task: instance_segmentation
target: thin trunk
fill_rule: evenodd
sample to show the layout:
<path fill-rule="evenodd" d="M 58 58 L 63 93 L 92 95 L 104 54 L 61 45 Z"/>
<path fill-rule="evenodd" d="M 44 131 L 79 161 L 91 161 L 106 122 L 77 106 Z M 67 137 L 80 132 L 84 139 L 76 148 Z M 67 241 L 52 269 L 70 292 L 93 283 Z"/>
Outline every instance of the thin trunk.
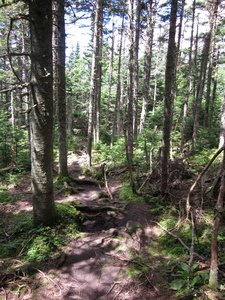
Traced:
<path fill-rule="evenodd" d="M 223 103 L 222 101 L 221 114 L 220 129 L 219 149 L 220 148 L 225 144 L 225 92 L 224 90 Z"/>
<path fill-rule="evenodd" d="M 217 87 L 218 79 L 218 63 L 219 57 L 219 53 L 218 51 L 217 58 L 217 59 L 215 63 L 214 70 L 213 79 L 213 84 L 212 97 L 209 110 L 210 111 L 209 116 L 209 128 L 212 128 L 213 118 L 215 106 L 216 96 Z"/>
<path fill-rule="evenodd" d="M 141 0 L 136 0 L 136 25 L 135 32 L 134 51 L 134 84 L 133 111 L 133 137 L 135 142 L 137 139 L 137 128 L 138 102 L 139 81 L 139 52 L 140 32 L 140 27 L 141 7 Z"/>
<path fill-rule="evenodd" d="M 128 67 L 127 88 L 127 117 L 126 121 L 127 135 L 127 141 L 128 153 L 130 161 L 132 162 L 133 152 L 133 143 L 134 139 L 133 134 L 133 103 L 133 83 L 134 61 L 134 51 L 133 30 L 133 4 L 134 0 L 129 0 L 128 17 L 128 33 L 129 45 L 128 50 L 129 48 L 128 61 Z"/>
<path fill-rule="evenodd" d="M 209 126 L 209 118 L 210 114 L 209 110 L 212 99 L 211 94 L 212 81 L 214 70 L 216 69 L 215 58 L 215 36 L 217 27 L 217 23 L 218 7 L 220 3 L 221 0 L 215 0 L 210 2 L 210 28 L 211 36 L 209 54 L 209 64 L 207 81 L 206 102 L 205 107 L 204 122 L 204 126 Z"/>
<path fill-rule="evenodd" d="M 146 120 L 147 112 L 147 108 L 149 100 L 150 84 L 151 70 L 152 50 L 153 37 L 154 29 L 153 15 L 152 4 L 152 0 L 148 0 L 148 19 L 147 23 L 146 40 L 145 48 L 144 61 L 144 68 L 143 89 L 143 96 L 142 109 L 141 113 L 139 130 L 142 135 L 144 132 L 144 127 Z M 157 9 L 155 6 L 155 10 L 155 13 Z M 157 3 L 154 5 L 157 6 Z M 156 85 L 156 80 L 155 83 Z"/>
<path fill-rule="evenodd" d="M 93 52 L 92 61 L 91 79 L 90 86 L 89 108 L 88 125 L 88 142 L 87 146 L 88 160 L 88 165 L 91 166 L 92 162 L 92 152 L 93 134 L 93 130 L 95 127 L 95 139 L 96 137 L 96 131 L 98 124 L 97 125 L 96 112 L 97 104 L 96 104 L 99 98 L 97 98 L 97 91 L 101 91 L 99 89 L 99 80 L 98 76 L 100 73 L 99 62 L 100 64 L 100 56 L 99 58 L 100 51 L 99 46 L 100 48 L 100 36 L 102 33 L 102 0 L 97 0 L 96 7 L 94 26 Z"/>
<path fill-rule="evenodd" d="M 97 70 L 97 83 L 95 105 L 95 118 L 93 131 L 94 139 L 94 143 L 98 143 L 100 139 L 100 119 L 101 99 L 101 86 L 102 68 L 102 64 L 101 59 L 102 55 L 102 51 L 103 25 L 102 27 L 103 21 L 103 12 L 101 7 L 100 15 L 100 19 L 98 29 L 99 33 L 98 48 L 98 52 L 97 59 L 98 57 Z"/>
<path fill-rule="evenodd" d="M 215 213 L 213 231 L 212 235 L 211 250 L 211 263 L 210 268 L 209 285 L 211 288 L 216 290 L 218 287 L 218 236 L 220 221 L 221 221 L 224 210 L 223 205 L 224 207 L 225 187 L 225 172 L 224 165 L 225 155 L 225 151 L 223 151 L 224 155 L 223 162 L 223 174 L 222 174 L 220 190 L 215 208 Z"/>
<path fill-rule="evenodd" d="M 176 70 L 177 54 L 177 50 L 175 40 L 176 30 L 177 8 L 178 0 L 172 0 L 171 5 L 170 22 L 169 39 L 167 57 L 165 79 L 164 107 L 163 133 L 162 140 L 161 165 L 161 194 L 165 196 L 167 188 L 168 172 L 168 161 L 170 149 L 171 131 L 172 122 L 173 106 L 176 90 Z"/>
<path fill-rule="evenodd" d="M 214 0 L 210 2 L 210 16 L 209 20 L 210 28 L 208 34 L 206 35 L 204 48 L 203 51 L 201 69 L 200 74 L 197 91 L 195 110 L 194 121 L 193 131 L 192 142 L 192 151 L 194 151 L 195 146 L 197 139 L 197 134 L 199 123 L 199 118 L 203 93 L 206 74 L 206 73 L 208 62 L 210 67 L 212 67 L 213 53 L 215 36 L 216 26 L 217 17 L 219 4 L 220 4 L 221 0 Z M 211 70 L 209 69 L 208 89 L 208 93 L 210 94 L 211 82 Z"/>
<path fill-rule="evenodd" d="M 121 72 L 122 62 L 121 64 L 122 56 L 123 37 L 124 29 L 124 16 L 122 17 L 121 32 L 120 41 L 118 54 L 119 60 L 118 58 L 117 84 L 116 99 L 115 108 L 113 122 L 113 129 L 112 136 L 111 145 L 113 145 L 115 135 L 119 136 L 121 132 L 121 126 L 120 109 L 122 89 L 122 85 L 121 82 L 123 77 L 121 76 Z"/>
<path fill-rule="evenodd" d="M 185 134 L 187 123 L 187 114 L 188 108 L 189 98 L 191 94 L 192 86 L 192 80 L 193 60 L 192 56 L 193 52 L 193 48 L 194 34 L 195 18 L 196 0 L 193 0 L 192 9 L 192 25 L 191 30 L 190 45 L 188 70 L 187 87 L 183 109 L 183 115 L 182 130 L 182 134 L 180 151 L 182 152 L 185 141 Z"/>
<path fill-rule="evenodd" d="M 110 57 L 109 70 L 108 87 L 108 98 L 106 112 L 106 117 L 105 121 L 106 129 L 108 126 L 109 118 L 109 114 L 111 106 L 111 97 L 112 81 L 113 75 L 114 57 L 114 52 L 115 34 L 115 24 L 114 17 L 113 15 L 112 24 L 112 31 L 111 38 L 112 44 L 111 42 Z"/>
<path fill-rule="evenodd" d="M 65 30 L 64 9 L 64 5 L 61 1 L 54 0 L 53 5 L 53 60 L 54 64 L 53 68 L 54 72 L 53 73 L 54 91 L 53 93 L 54 97 L 54 101 L 57 108 L 56 110 L 57 114 L 58 126 L 58 138 L 59 160 L 59 166 L 58 173 L 60 177 L 64 177 L 68 176 L 67 159 L 67 121 L 66 112 L 67 114 L 66 105 L 65 77 Z"/>
<path fill-rule="evenodd" d="M 160 55 L 162 47 L 162 43 L 159 39 L 158 42 L 158 48 L 157 46 L 158 50 L 156 56 L 155 70 L 154 75 L 154 85 L 153 100 L 152 115 L 156 114 L 155 113 L 156 106 L 157 94 L 157 89 L 159 73 L 159 63 Z M 161 25 L 160 28 L 160 32 L 159 36 L 161 36 Z"/>
<path fill-rule="evenodd" d="M 199 124 L 199 119 L 203 94 L 205 82 L 206 73 L 207 69 L 208 61 L 209 50 L 211 37 L 211 33 L 209 31 L 206 35 L 202 54 L 201 67 L 200 74 L 198 82 L 196 98 L 194 110 L 194 122 L 193 126 L 192 145 L 192 153 L 195 149 L 195 147 L 197 140 L 197 135 Z"/>

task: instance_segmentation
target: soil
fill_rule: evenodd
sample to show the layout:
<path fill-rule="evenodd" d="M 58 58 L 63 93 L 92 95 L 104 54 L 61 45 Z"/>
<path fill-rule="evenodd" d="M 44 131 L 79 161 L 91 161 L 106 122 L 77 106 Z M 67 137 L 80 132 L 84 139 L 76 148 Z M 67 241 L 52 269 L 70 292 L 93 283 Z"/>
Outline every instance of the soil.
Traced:
<path fill-rule="evenodd" d="M 117 209 L 108 209 L 96 212 L 87 213 L 85 221 L 81 225 L 81 234 L 70 242 L 59 257 L 52 261 L 46 266 L 38 265 L 32 278 L 19 274 L 24 286 L 20 286 L 18 292 L 0 289 L 0 299 L 24 299 L 81 300 L 153 300 L 176 299 L 172 291 L 168 291 L 168 286 L 161 270 L 161 258 L 152 258 L 148 251 L 148 245 L 154 241 L 160 235 L 160 230 L 153 220 L 153 216 L 149 211 L 149 204 L 137 201 L 127 202 L 119 202 L 118 194 L 121 184 L 120 177 L 108 177 L 108 185 L 112 196 L 111 200 L 106 188 L 93 184 L 85 178 L 86 182 L 79 186 L 79 193 L 66 197 L 55 191 L 55 201 L 59 203 L 77 200 L 89 207 L 113 207 Z M 24 195 L 23 199 L 11 204 L 1 205 L 1 213 L 6 217 L 19 212 L 32 210 L 30 186 L 29 182 L 11 187 Z M 69 157 L 69 171 L 71 177 L 77 178 L 80 172 L 84 157 Z M 146 258 L 146 263 L 140 262 L 136 259 L 140 253 Z M 143 271 L 138 273 L 138 263 Z"/>

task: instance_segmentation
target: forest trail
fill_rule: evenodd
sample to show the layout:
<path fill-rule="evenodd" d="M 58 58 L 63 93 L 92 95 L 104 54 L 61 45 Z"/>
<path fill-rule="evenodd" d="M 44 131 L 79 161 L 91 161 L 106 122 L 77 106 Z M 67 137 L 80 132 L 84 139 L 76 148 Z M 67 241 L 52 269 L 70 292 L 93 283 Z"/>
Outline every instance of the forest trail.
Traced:
<path fill-rule="evenodd" d="M 138 201 L 120 201 L 118 197 L 121 181 L 118 174 L 107 178 L 109 187 L 113 200 L 107 195 L 107 189 L 96 184 L 87 178 L 81 179 L 82 184 L 77 183 L 78 192 L 70 196 L 66 196 L 58 191 L 55 191 L 55 202 L 60 203 L 74 201 L 79 201 L 87 208 L 95 208 L 84 213 L 85 218 L 80 226 L 80 234 L 69 243 L 58 257 L 44 265 L 37 266 L 36 272 L 28 283 L 26 290 L 20 297 L 16 297 L 15 293 L 8 293 L 5 299 L 24 300 L 29 299 L 40 300 L 44 299 L 61 300 L 71 299 L 76 300 L 139 300 L 156 299 L 161 300 L 168 299 L 172 300 L 177 298 L 167 295 L 165 285 L 165 280 L 159 273 L 162 258 L 155 255 L 151 257 L 148 251 L 148 246 L 160 236 L 160 231 L 156 224 L 152 222 L 153 216 L 147 203 Z M 24 193 L 24 198 L 11 205 L 4 207 L 13 213 L 32 210 L 30 186 L 27 182 L 17 187 L 19 193 Z M 69 175 L 76 180 L 81 171 L 81 167 L 84 157 L 74 156 L 69 159 Z"/>
<path fill-rule="evenodd" d="M 81 227 L 82 233 L 67 246 L 56 264 L 43 273 L 38 274 L 39 280 L 43 282 L 42 286 L 37 291 L 37 297 L 33 299 L 43 299 L 104 300 L 115 300 L 176 299 L 173 297 L 163 296 L 163 280 L 158 273 L 154 271 L 155 261 L 150 266 L 147 250 L 147 246 L 159 233 L 157 226 L 151 222 L 151 217 L 148 204 L 141 202 L 135 202 L 119 203 L 116 195 L 119 188 L 119 183 L 118 178 L 109 178 L 109 187 L 113 197 L 113 201 L 106 197 L 102 198 L 98 196 L 106 193 L 105 188 L 83 183 L 81 191 L 77 194 L 61 199 L 56 200 L 59 202 L 76 200 L 90 207 L 117 207 L 119 211 L 105 211 L 89 213 Z M 69 171 L 71 176 L 76 177 L 79 173 L 81 161 L 77 157 L 74 161 L 70 161 Z M 146 261 L 145 272 L 138 274 L 138 262 L 137 258 L 140 252 L 147 257 Z M 48 284 L 43 285 L 47 278 Z M 48 278 L 55 278 L 49 281 Z M 140 264 L 141 269 L 144 266 Z"/>

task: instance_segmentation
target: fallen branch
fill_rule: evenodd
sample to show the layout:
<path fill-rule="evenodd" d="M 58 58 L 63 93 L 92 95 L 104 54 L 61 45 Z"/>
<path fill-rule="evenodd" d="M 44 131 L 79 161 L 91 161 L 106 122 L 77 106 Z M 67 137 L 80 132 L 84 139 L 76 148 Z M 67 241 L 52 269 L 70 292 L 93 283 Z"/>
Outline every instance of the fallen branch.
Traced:
<path fill-rule="evenodd" d="M 10 165 L 4 168 L 0 169 L 0 172 L 6 172 L 12 169 L 15 165 L 16 164 L 10 164 Z"/>
<path fill-rule="evenodd" d="M 198 176 L 196 180 L 192 186 L 191 187 L 188 194 L 186 201 L 186 208 L 187 218 L 188 218 L 191 207 L 190 203 L 190 199 L 193 192 L 195 188 L 199 182 L 202 177 L 206 172 L 209 168 L 218 155 L 225 149 L 225 145 L 223 145 L 214 155 L 211 159 L 207 164 L 200 174 Z"/>
<path fill-rule="evenodd" d="M 162 229 L 169 235 L 178 240 L 181 245 L 187 250 L 190 252 L 190 248 L 185 244 L 181 238 L 176 235 L 172 233 L 160 224 L 158 222 L 152 221 L 152 222 L 156 224 Z M 204 261 L 206 260 L 206 259 L 197 253 L 195 252 L 193 252 L 193 256 L 194 255 L 200 259 Z"/>
<path fill-rule="evenodd" d="M 113 197 L 108 185 L 106 173 L 105 166 L 104 164 L 103 169 L 104 174 L 105 186 L 106 188 L 109 196 L 112 201 L 113 199 Z"/>
<path fill-rule="evenodd" d="M 45 273 L 38 269 L 33 267 L 33 269 L 34 269 L 40 273 L 40 275 L 41 273 L 43 277 L 50 281 L 59 288 L 60 294 L 61 296 L 62 290 L 62 289 L 59 284 L 58 284 L 50 277 L 45 274 Z"/>
<path fill-rule="evenodd" d="M 117 283 L 118 284 L 120 283 L 118 282 L 114 282 L 107 293 L 106 292 L 105 296 L 108 296 L 111 292 Z"/>

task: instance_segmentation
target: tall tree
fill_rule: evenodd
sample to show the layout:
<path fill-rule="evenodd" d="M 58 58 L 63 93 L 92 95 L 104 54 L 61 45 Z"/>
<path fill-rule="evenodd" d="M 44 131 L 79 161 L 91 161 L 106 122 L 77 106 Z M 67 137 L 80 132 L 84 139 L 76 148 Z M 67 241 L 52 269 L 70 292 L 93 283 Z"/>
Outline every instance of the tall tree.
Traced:
<path fill-rule="evenodd" d="M 112 83 L 113 75 L 114 57 L 114 53 L 115 35 L 115 23 L 114 16 L 113 14 L 112 21 L 112 28 L 111 39 L 110 56 L 109 70 L 108 87 L 108 98 L 106 112 L 106 117 L 105 121 L 106 127 L 108 127 L 109 115 L 111 104 L 111 97 Z"/>
<path fill-rule="evenodd" d="M 189 62 L 188 67 L 187 86 L 186 95 L 185 93 L 185 98 L 183 106 L 183 118 L 182 127 L 181 146 L 181 151 L 182 153 L 183 149 L 185 138 L 185 134 L 187 122 L 187 112 L 189 100 L 191 94 L 192 86 L 192 78 L 193 60 L 193 56 L 192 58 L 193 52 L 194 32 L 195 16 L 196 4 L 196 0 L 193 0 L 192 7 L 192 18 L 191 29 L 190 44 L 188 62 Z"/>
<path fill-rule="evenodd" d="M 31 68 L 32 76 L 31 80 L 32 102 L 31 133 L 31 156 L 32 174 L 33 204 L 34 224 L 37 225 L 41 224 L 50 225 L 54 220 L 53 180 L 53 174 L 52 170 L 53 164 L 53 84 L 52 45 L 52 0 L 29 0 L 30 33 L 31 35 Z"/>
<path fill-rule="evenodd" d="M 127 147 L 129 158 L 132 162 L 133 150 L 133 143 L 134 139 L 133 134 L 133 118 L 134 114 L 133 109 L 133 82 L 134 60 L 134 41 L 133 34 L 134 36 L 133 27 L 133 10 L 134 0 L 129 0 L 128 3 L 128 37 L 129 41 L 128 54 L 128 66 L 127 87 L 127 112 L 125 128 L 123 129 L 127 130 Z"/>
<path fill-rule="evenodd" d="M 177 50 L 175 38 L 176 34 L 176 30 L 177 10 L 178 0 L 171 0 L 170 25 L 169 34 L 169 38 L 167 56 L 165 76 L 165 81 L 164 104 L 164 109 L 163 132 L 162 140 L 161 161 L 161 191 L 162 195 L 165 195 L 167 187 L 168 173 L 168 160 L 170 149 L 171 131 L 173 112 L 173 107 L 176 90 L 176 70 L 177 54 Z"/>
<path fill-rule="evenodd" d="M 216 56 L 215 37 L 217 25 L 217 21 L 218 9 L 221 0 L 216 0 L 218 1 L 210 1 L 210 27 L 211 37 L 209 53 L 209 62 L 208 67 L 207 82 L 206 95 L 206 99 L 204 117 L 204 126 L 208 126 L 210 122 L 209 123 L 210 112 L 209 112 L 211 100 L 212 100 L 211 94 L 213 80 L 214 76 L 216 76 L 215 72 L 217 67 L 216 60 L 217 60 Z"/>
<path fill-rule="evenodd" d="M 199 119 L 202 101 L 205 83 L 205 82 L 209 60 L 210 57 L 213 58 L 213 48 L 216 26 L 217 15 L 218 11 L 218 7 L 220 3 L 220 0 L 212 0 L 214 1 L 209 1 L 209 8 L 210 12 L 209 19 L 209 31 L 206 33 L 204 43 L 204 47 L 202 52 L 201 67 L 198 83 L 196 97 L 194 115 L 193 133 L 192 138 L 192 151 L 194 151 L 197 140 L 197 136 L 199 124 Z M 209 67 L 209 72 L 211 72 L 211 66 L 212 64 L 210 62 Z M 211 76 L 210 78 L 210 84 L 211 82 Z"/>
<path fill-rule="evenodd" d="M 152 48 L 153 41 L 154 25 L 154 16 L 156 15 L 157 7 L 157 2 L 159 1 L 155 1 L 155 6 L 153 11 L 152 6 L 152 2 L 154 1 L 150 0 L 148 2 L 148 15 L 147 20 L 146 41 L 145 45 L 144 64 L 144 68 L 143 89 L 143 98 L 141 115 L 140 120 L 140 125 L 139 129 L 141 134 L 143 134 L 144 130 L 144 126 L 146 121 L 147 112 L 147 108 L 149 100 L 150 81 L 151 73 Z"/>
<path fill-rule="evenodd" d="M 121 84 L 122 78 L 121 74 L 122 64 L 122 48 L 123 44 L 124 28 L 124 16 L 123 14 L 122 19 L 120 34 L 120 37 L 118 53 L 118 58 L 117 73 L 117 77 L 116 96 L 115 108 L 114 112 L 113 123 L 112 135 L 111 144 L 113 144 L 114 138 L 115 133 L 117 136 L 120 135 L 121 131 L 121 125 L 120 110 L 122 94 L 122 82 Z"/>
<path fill-rule="evenodd" d="M 134 90 L 133 95 L 134 93 L 133 100 L 133 131 L 134 141 L 138 140 L 137 139 L 137 129 L 138 109 L 138 104 L 139 84 L 139 53 L 140 33 L 140 24 L 141 16 L 142 4 L 140 0 L 136 0 L 136 11 L 135 16 L 136 14 L 135 27 L 134 46 Z"/>
<path fill-rule="evenodd" d="M 88 157 L 88 165 L 91 166 L 92 158 L 92 154 L 93 132 L 93 127 L 97 125 L 97 121 L 96 117 L 97 115 L 96 108 L 99 108 L 98 103 L 100 95 L 97 94 L 97 90 L 100 93 L 99 82 L 102 79 L 97 77 L 100 75 L 101 70 L 100 66 L 101 62 L 100 56 L 101 50 L 101 44 L 102 40 L 101 37 L 102 31 L 103 9 L 103 0 L 97 0 L 96 5 L 94 25 L 94 30 L 93 51 L 92 60 L 91 77 L 90 90 L 89 105 L 88 128 L 88 143 L 87 147 Z"/>
<path fill-rule="evenodd" d="M 58 138 L 59 160 L 59 168 L 58 173 L 60 177 L 64 177 L 68 176 L 67 159 L 67 122 L 66 111 L 67 113 L 66 104 L 65 71 L 65 31 L 64 8 L 64 2 L 62 1 L 54 0 L 53 3 L 53 81 L 54 87 L 53 91 L 54 99 L 54 104 L 56 105 L 56 109 L 58 130 Z"/>

